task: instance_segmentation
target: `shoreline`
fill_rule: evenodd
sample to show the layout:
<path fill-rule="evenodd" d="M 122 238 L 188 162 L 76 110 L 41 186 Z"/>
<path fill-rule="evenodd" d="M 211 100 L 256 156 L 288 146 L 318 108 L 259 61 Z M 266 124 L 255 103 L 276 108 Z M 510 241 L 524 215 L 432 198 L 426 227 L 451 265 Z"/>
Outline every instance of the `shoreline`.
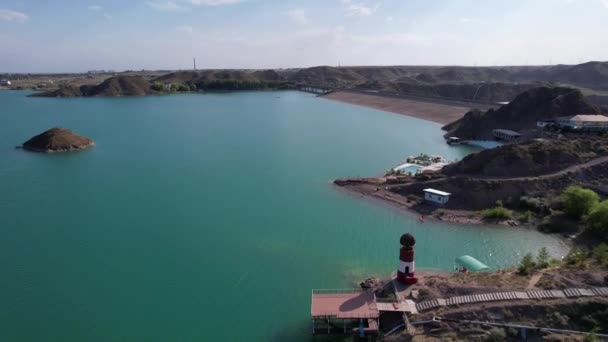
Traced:
<path fill-rule="evenodd" d="M 428 121 L 443 125 L 446 125 L 463 117 L 472 107 L 457 104 L 446 104 L 444 101 L 429 99 L 425 101 L 421 100 L 391 97 L 374 94 L 366 94 L 357 92 L 345 91 L 335 91 L 326 95 L 318 96 L 321 98 L 344 103 L 375 109 Z"/>
<path fill-rule="evenodd" d="M 423 222 L 442 222 L 455 225 L 469 225 L 493 227 L 502 227 L 525 228 L 527 225 L 520 224 L 515 227 L 509 224 L 508 221 L 517 221 L 515 220 L 506 220 L 494 222 L 490 222 L 483 219 L 477 212 L 473 211 L 458 210 L 438 208 L 428 208 L 441 211 L 445 214 L 438 216 L 432 212 L 420 210 L 414 208 L 418 203 L 411 200 L 403 196 L 387 190 L 385 184 L 373 184 L 368 181 L 376 178 L 361 178 L 357 180 L 361 183 L 340 185 L 334 181 L 332 185 L 337 189 L 345 192 L 351 195 L 359 195 L 365 199 L 369 199 L 384 205 L 388 205 L 401 211 L 409 215 L 415 215 L 419 217 L 423 217 Z M 352 182 L 352 179 L 347 180 Z"/>

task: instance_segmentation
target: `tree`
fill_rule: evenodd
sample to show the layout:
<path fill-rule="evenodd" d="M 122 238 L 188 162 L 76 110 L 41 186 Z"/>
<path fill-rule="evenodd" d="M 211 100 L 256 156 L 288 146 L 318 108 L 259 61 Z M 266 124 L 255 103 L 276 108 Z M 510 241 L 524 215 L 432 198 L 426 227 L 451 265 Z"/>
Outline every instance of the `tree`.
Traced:
<path fill-rule="evenodd" d="M 151 88 L 156 91 L 162 91 L 164 88 L 164 84 L 162 82 L 158 81 L 157 81 L 152 84 Z"/>
<path fill-rule="evenodd" d="M 591 230 L 606 239 L 608 239 L 608 201 L 604 201 L 592 208 L 589 214 L 585 218 L 588 225 Z"/>
<path fill-rule="evenodd" d="M 532 254 L 529 253 L 524 256 L 520 262 L 520 264 L 518 270 L 521 275 L 527 275 L 532 271 L 535 266 L 534 260 Z"/>
<path fill-rule="evenodd" d="M 541 268 L 545 268 L 549 266 L 550 255 L 546 247 L 542 247 L 539 252 L 537 258 L 537 262 L 539 267 Z"/>
<path fill-rule="evenodd" d="M 570 186 L 563 192 L 562 197 L 564 204 L 564 209 L 565 213 L 574 218 L 579 219 L 588 214 L 599 201 L 599 196 L 594 191 L 577 186 Z"/>

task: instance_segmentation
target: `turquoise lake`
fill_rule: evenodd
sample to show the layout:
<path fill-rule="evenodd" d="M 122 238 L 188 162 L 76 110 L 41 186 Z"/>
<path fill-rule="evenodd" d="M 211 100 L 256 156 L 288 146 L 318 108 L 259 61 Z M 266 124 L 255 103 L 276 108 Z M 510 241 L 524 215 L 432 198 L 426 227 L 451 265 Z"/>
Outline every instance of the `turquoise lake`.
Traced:
<path fill-rule="evenodd" d="M 252 92 L 217 94 L 195 94 L 133 98 L 81 98 L 67 99 L 27 98 L 28 92 L 2 91 L 0 95 L 0 256 L 3 274 L 0 295 L 0 341 L 287 341 L 308 339 L 311 288 L 346 288 L 367 275 L 389 275 L 397 266 L 400 235 L 409 231 L 417 237 L 417 268 L 450 271 L 455 257 L 469 253 L 496 269 L 516 264 L 523 255 L 546 246 L 555 258 L 565 254 L 568 247 L 558 238 L 525 229 L 419 223 L 417 217 L 378 202 L 360 198 L 331 186 L 336 177 L 378 175 L 413 154 L 426 153 L 457 160 L 472 151 L 468 147 L 449 147 L 443 140 L 440 125 L 404 116 L 330 101 L 301 92 Z M 83 152 L 48 155 L 13 149 L 31 137 L 53 126 L 65 127 L 95 140 L 96 146 Z"/>

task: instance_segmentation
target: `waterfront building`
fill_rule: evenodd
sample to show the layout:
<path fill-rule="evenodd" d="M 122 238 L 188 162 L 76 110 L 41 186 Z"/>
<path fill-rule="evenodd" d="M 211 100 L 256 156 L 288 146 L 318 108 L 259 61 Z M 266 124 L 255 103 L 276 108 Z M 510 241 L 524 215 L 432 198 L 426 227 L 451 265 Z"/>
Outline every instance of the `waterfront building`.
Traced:
<path fill-rule="evenodd" d="M 445 192 L 438 190 L 429 188 L 423 190 L 425 195 L 425 200 L 434 204 L 443 205 L 444 205 L 448 202 L 451 195 L 450 193 Z"/>
<path fill-rule="evenodd" d="M 511 130 L 505 129 L 495 129 L 491 132 L 493 132 L 494 137 L 500 140 L 507 141 L 512 141 L 516 140 L 521 137 L 521 134 L 517 132 Z"/>
<path fill-rule="evenodd" d="M 556 123 L 559 127 L 564 128 L 575 130 L 602 131 L 608 131 L 608 117 L 603 115 L 591 114 L 580 114 L 572 116 L 562 117 L 557 118 Z"/>
<path fill-rule="evenodd" d="M 12 83 L 8 80 L 3 79 L 1 80 L 0 81 L 0 86 L 10 86 L 11 84 Z"/>

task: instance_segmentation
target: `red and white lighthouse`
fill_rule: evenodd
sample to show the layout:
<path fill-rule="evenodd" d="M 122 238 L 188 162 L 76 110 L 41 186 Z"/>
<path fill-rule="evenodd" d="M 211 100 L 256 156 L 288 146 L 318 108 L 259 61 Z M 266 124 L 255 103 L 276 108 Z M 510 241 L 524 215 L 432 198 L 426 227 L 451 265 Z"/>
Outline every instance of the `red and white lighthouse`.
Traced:
<path fill-rule="evenodd" d="M 407 233 L 401 236 L 400 240 L 401 246 L 399 260 L 399 265 L 397 275 L 397 279 L 403 283 L 407 285 L 417 284 L 417 279 L 415 276 L 414 247 L 416 240 L 411 234 Z"/>

